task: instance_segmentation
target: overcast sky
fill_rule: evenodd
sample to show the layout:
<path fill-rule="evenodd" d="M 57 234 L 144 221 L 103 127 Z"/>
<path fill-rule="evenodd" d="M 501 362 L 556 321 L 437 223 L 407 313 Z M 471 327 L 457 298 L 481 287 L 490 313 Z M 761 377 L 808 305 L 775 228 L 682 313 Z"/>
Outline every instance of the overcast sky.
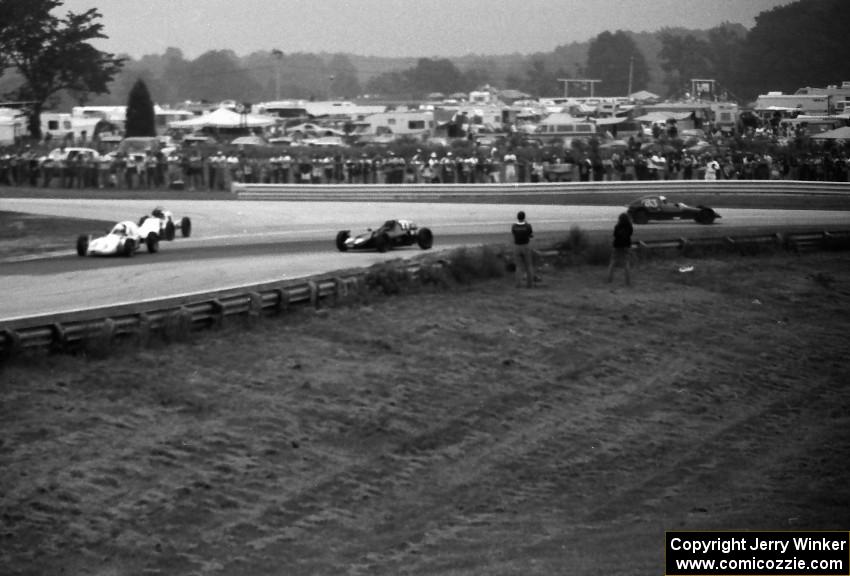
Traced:
<path fill-rule="evenodd" d="M 189 60 L 209 50 L 230 49 L 240 56 L 276 48 L 285 52 L 341 52 L 362 55 L 429 57 L 547 52 L 562 44 L 587 41 L 604 31 L 656 31 L 666 26 L 706 30 L 723 22 L 738 22 L 751 29 L 758 13 L 794 0 L 232 0 L 65 0 L 60 12 L 81 12 L 94 7 L 100 11 L 108 40 L 95 42 L 97 49 L 138 58 L 146 54 L 162 54 L 168 46 L 180 48 Z"/>

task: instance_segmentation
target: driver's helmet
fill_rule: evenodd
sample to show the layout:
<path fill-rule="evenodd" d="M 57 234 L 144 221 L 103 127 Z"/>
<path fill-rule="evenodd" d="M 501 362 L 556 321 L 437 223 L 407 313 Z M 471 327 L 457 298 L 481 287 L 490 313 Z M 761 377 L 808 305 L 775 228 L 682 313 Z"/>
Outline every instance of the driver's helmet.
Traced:
<path fill-rule="evenodd" d="M 164 218 L 164 212 L 162 208 L 160 207 L 156 207 L 152 212 L 152 216 L 156 217 L 157 218 Z"/>
<path fill-rule="evenodd" d="M 116 225 L 113 231 L 113 233 L 119 235 L 126 235 L 127 231 L 126 229 L 126 225 L 122 224 Z"/>

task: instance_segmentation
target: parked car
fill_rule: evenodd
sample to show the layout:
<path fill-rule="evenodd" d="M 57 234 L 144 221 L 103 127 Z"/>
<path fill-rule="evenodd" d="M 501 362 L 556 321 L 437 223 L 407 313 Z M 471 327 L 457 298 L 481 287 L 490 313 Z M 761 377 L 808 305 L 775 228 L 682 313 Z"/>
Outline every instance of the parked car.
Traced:
<path fill-rule="evenodd" d="M 161 238 L 169 241 L 174 240 L 176 234 L 176 230 L 179 229 L 182 237 L 189 237 L 191 234 L 191 221 L 189 217 L 182 217 L 178 223 L 171 212 L 160 207 L 156 207 L 149 215 L 145 215 L 140 218 L 138 224 L 144 236 L 149 232 L 155 232 Z"/>
<path fill-rule="evenodd" d="M 78 236 L 76 247 L 78 256 L 107 256 L 120 255 L 128 257 L 133 256 L 144 243 L 149 253 L 156 253 L 159 248 L 159 235 L 155 232 L 143 232 L 133 221 L 123 221 L 114 225 L 112 229 L 106 234 L 98 237 L 91 235 L 82 235 Z"/>
<path fill-rule="evenodd" d="M 634 223 L 639 224 L 645 224 L 652 220 L 690 219 L 702 224 L 711 224 L 717 219 L 721 217 L 715 210 L 707 206 L 701 205 L 693 207 L 681 202 L 674 202 L 661 195 L 653 195 L 639 198 L 628 205 L 627 210 Z"/>
<path fill-rule="evenodd" d="M 433 235 L 430 229 L 425 227 L 420 228 L 411 220 L 400 219 L 396 220 L 388 220 L 382 225 L 375 229 L 369 229 L 358 235 L 352 237 L 349 230 L 343 230 L 337 233 L 336 244 L 338 250 L 344 252 L 350 249 L 373 249 L 379 252 L 385 252 L 395 247 L 410 246 L 416 244 L 424 250 L 430 249 L 433 244 Z"/>
<path fill-rule="evenodd" d="M 95 160 L 99 159 L 100 155 L 97 150 L 85 147 L 61 147 L 52 149 L 43 160 L 58 161 L 64 161 L 73 160 L 80 156 L 89 156 Z"/>
<path fill-rule="evenodd" d="M 314 123 L 306 122 L 293 126 L 287 127 L 285 131 L 286 135 L 295 139 L 308 138 L 316 138 L 330 136 L 336 136 L 341 138 L 346 136 L 345 132 L 335 128 L 323 126 Z"/>
<path fill-rule="evenodd" d="M 322 136 L 315 138 L 307 138 L 302 140 L 300 144 L 312 147 L 331 148 L 336 148 L 345 146 L 345 142 L 341 137 L 335 136 Z"/>

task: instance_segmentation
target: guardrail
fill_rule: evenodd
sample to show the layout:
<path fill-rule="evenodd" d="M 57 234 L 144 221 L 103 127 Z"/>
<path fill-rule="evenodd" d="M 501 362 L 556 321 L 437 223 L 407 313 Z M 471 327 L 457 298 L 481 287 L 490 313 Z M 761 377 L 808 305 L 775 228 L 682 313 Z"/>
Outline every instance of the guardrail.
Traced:
<path fill-rule="evenodd" d="M 262 184 L 234 183 L 231 190 L 241 200 L 296 200 L 361 201 L 392 200 L 425 201 L 465 198 L 513 196 L 518 194 L 567 197 L 584 194 L 629 194 L 637 196 L 655 194 L 671 195 L 684 194 L 730 194 L 793 195 L 808 194 L 831 195 L 850 195 L 850 182 L 836 182 L 773 180 L 718 180 L 714 181 L 696 180 L 651 180 L 641 181 L 555 182 L 540 183 L 436 184 Z"/>
<path fill-rule="evenodd" d="M 368 268 L 344 276 L 324 275 L 298 282 L 290 281 L 270 282 L 223 290 L 129 304 L 17 319 L 0 324 L 0 358 L 5 359 L 32 351 L 73 352 L 92 346 L 102 349 L 109 348 L 116 342 L 133 340 L 145 346 L 154 336 L 166 341 L 177 340 L 191 332 L 220 326 L 233 317 L 251 318 L 283 313 L 296 306 L 313 307 L 332 306 L 368 292 Z M 634 246 L 639 254 L 688 251 L 697 248 L 724 249 L 749 252 L 755 247 L 769 246 L 798 252 L 822 249 L 850 249 L 850 230 L 753 235 L 637 242 Z M 428 261 L 421 257 L 413 261 L 398 261 L 393 264 L 415 282 L 420 278 L 423 266 L 445 266 L 446 258 Z M 543 258 L 558 257 L 558 252 L 543 252 Z"/>

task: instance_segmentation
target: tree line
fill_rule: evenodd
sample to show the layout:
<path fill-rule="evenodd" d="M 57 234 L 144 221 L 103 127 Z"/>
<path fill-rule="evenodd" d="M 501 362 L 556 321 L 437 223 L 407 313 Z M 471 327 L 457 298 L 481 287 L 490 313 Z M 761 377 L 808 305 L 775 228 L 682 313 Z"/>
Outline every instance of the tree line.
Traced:
<path fill-rule="evenodd" d="M 167 48 L 162 55 L 149 55 L 137 60 L 96 50 L 89 42 L 107 37 L 97 9 L 57 16 L 63 0 L 0 0 L 0 93 L 5 100 L 30 102 L 32 132 L 41 110 L 81 104 L 124 104 L 133 86 L 141 79 L 157 102 L 174 103 L 189 100 L 258 102 L 282 98 L 320 99 L 370 96 L 384 100 L 414 100 L 433 92 L 468 92 L 484 85 L 520 90 L 535 98 L 563 94 L 561 79 L 598 78 L 593 90 L 597 96 L 620 96 L 646 88 L 664 97 L 680 96 L 689 90 L 691 78 L 713 78 L 720 90 L 742 103 L 768 90 L 792 91 L 801 86 L 821 86 L 850 78 L 850 60 L 846 59 L 845 24 L 850 21 L 850 3 L 845 0 L 802 0 L 760 13 L 752 30 L 729 22 L 705 31 L 665 28 L 652 34 L 605 30 L 588 42 L 565 44 L 545 54 L 404 59 L 366 57 L 347 54 L 284 53 L 274 49 L 240 57 L 229 49 L 211 50 L 189 61 L 178 48 Z M 575 85 L 570 95 L 580 95 L 589 86 Z"/>

